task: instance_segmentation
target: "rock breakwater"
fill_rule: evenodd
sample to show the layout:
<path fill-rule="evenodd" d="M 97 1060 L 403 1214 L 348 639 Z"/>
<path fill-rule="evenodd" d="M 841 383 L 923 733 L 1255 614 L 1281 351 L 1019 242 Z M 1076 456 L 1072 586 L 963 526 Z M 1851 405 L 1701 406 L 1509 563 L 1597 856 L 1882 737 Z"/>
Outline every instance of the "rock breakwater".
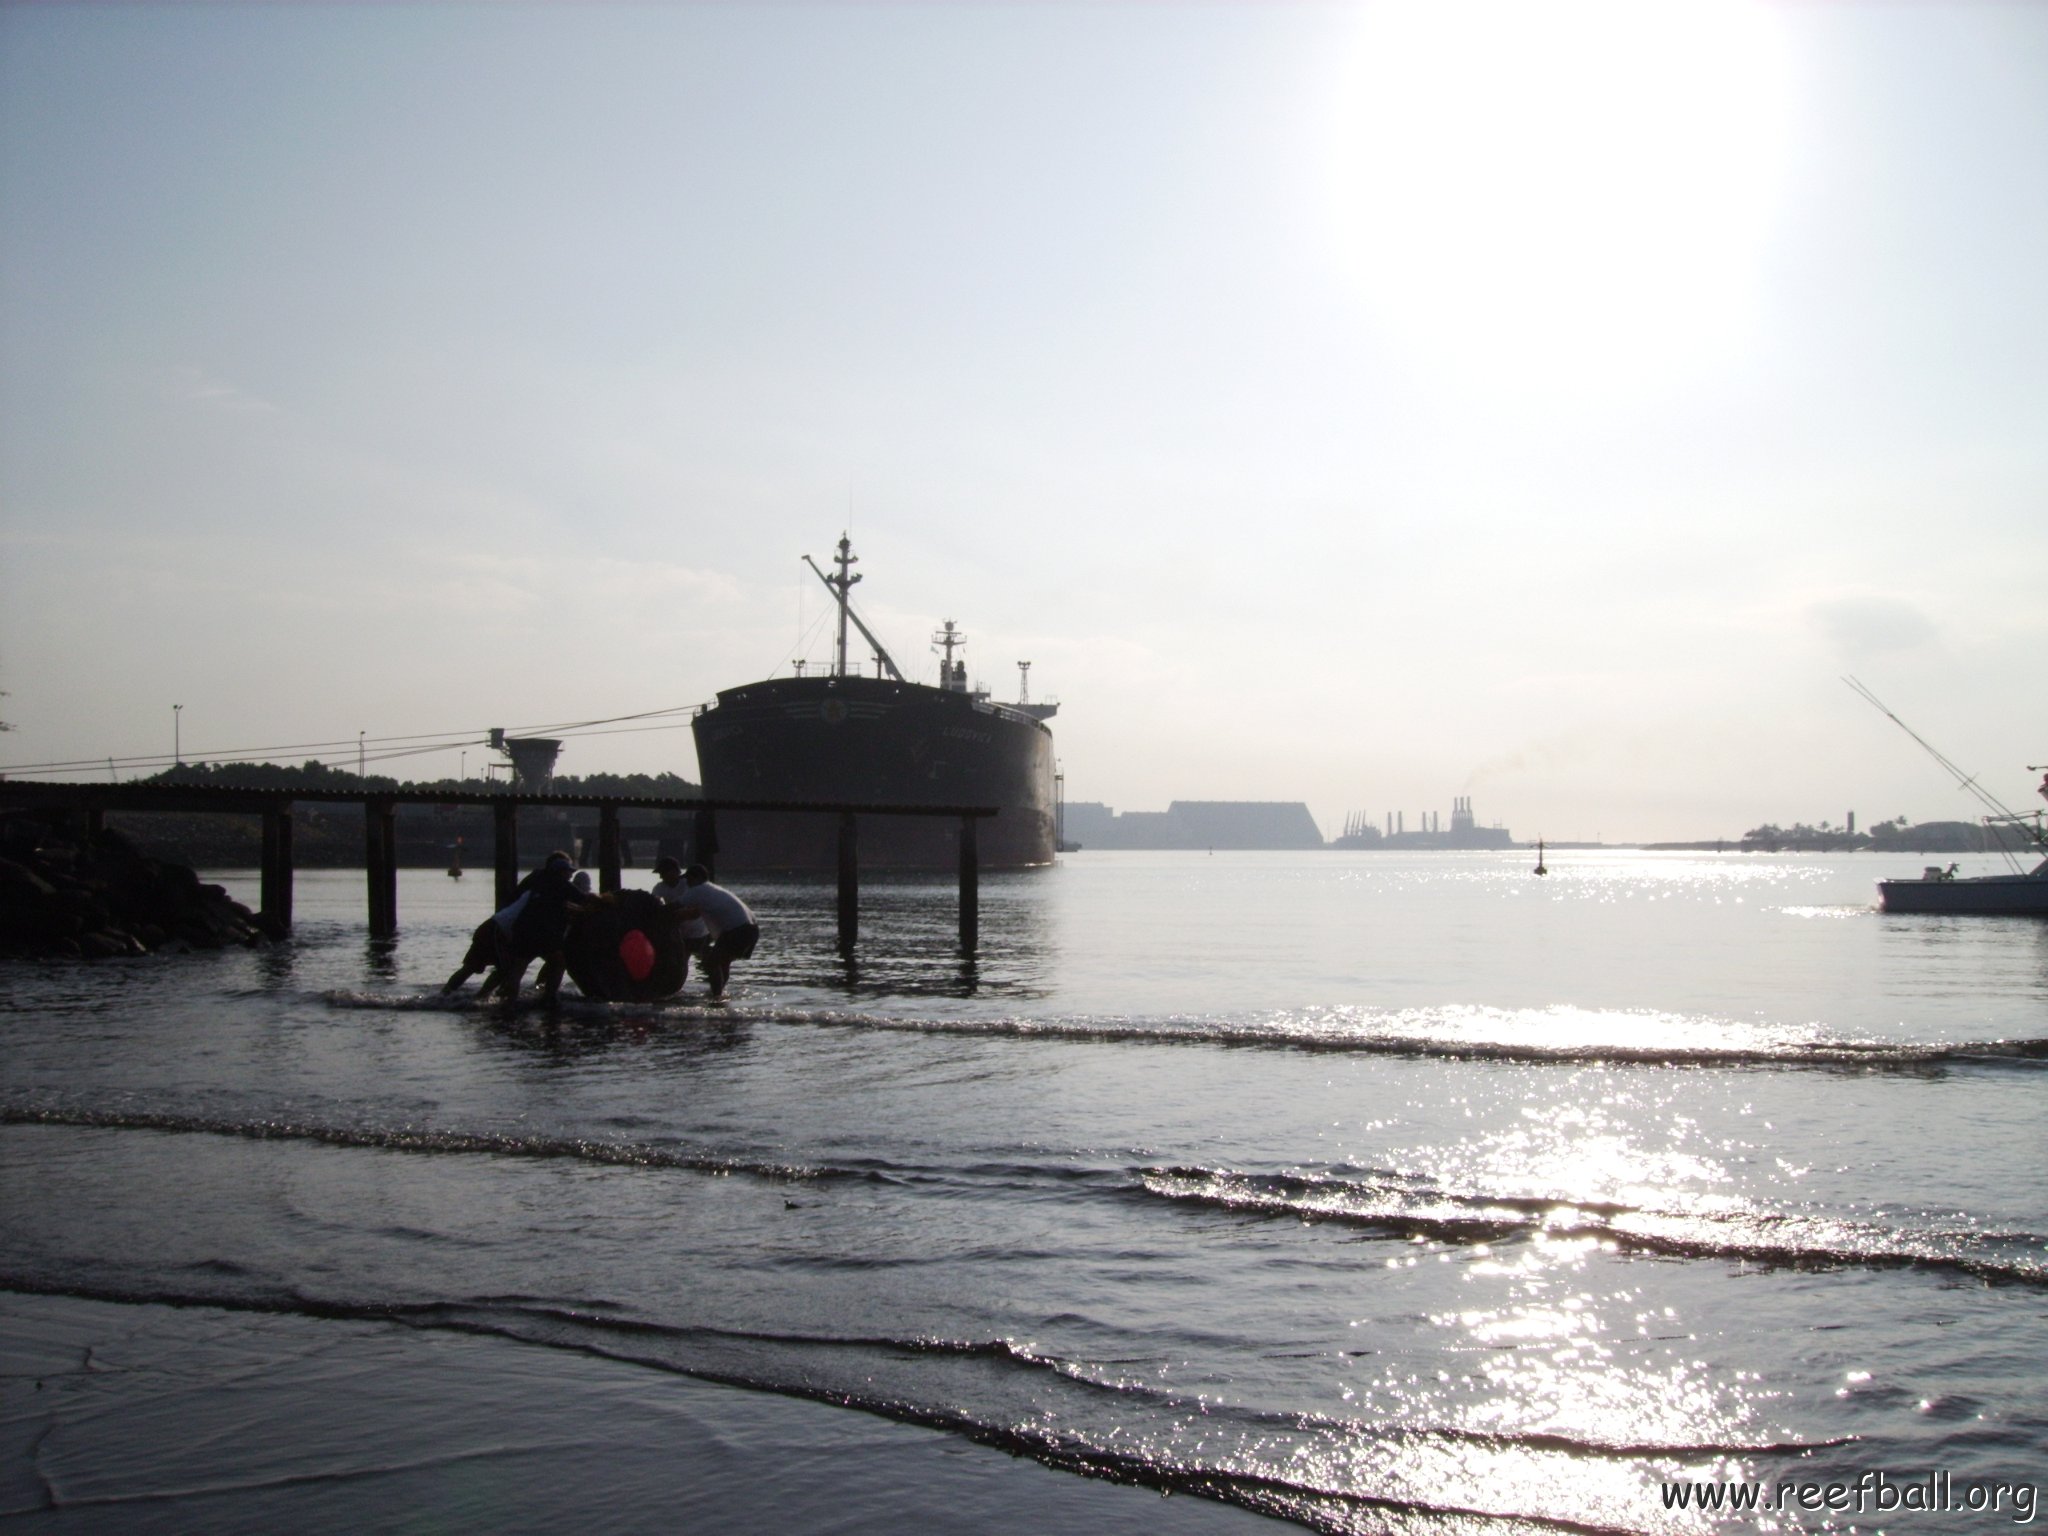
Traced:
<path fill-rule="evenodd" d="M 261 920 L 216 885 L 204 883 L 190 866 L 144 855 L 125 837 L 112 829 L 80 834 L 60 819 L 23 816 L 0 823 L 0 956 L 102 959 L 161 951 L 216 950 L 232 945 L 251 946 L 266 941 Z"/>

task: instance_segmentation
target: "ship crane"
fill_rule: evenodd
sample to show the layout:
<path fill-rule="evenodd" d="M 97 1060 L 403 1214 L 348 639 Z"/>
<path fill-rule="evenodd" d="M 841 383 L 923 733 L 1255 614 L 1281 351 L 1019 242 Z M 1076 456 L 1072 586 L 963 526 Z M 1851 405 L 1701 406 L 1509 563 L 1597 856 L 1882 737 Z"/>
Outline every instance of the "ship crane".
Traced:
<path fill-rule="evenodd" d="M 848 676 L 847 655 L 847 628 L 849 621 L 870 644 L 878 661 L 890 677 L 900 683 L 907 681 L 879 640 L 851 607 L 848 596 L 851 586 L 862 580 L 861 575 L 850 573 L 850 567 L 859 561 L 851 552 L 850 539 L 843 535 L 838 544 L 834 562 L 838 568 L 836 576 L 827 576 L 807 553 L 803 558 L 833 594 L 838 607 L 839 619 L 834 676 Z"/>

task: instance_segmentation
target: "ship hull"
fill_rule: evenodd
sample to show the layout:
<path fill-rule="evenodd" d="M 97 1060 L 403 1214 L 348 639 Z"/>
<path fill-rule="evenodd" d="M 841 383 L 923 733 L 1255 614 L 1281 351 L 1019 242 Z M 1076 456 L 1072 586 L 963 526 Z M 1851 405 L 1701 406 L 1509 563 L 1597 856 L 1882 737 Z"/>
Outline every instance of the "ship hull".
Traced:
<path fill-rule="evenodd" d="M 1050 863 L 1055 853 L 1056 792 L 1051 732 L 1040 719 L 962 691 L 873 678 L 825 676 L 771 680 L 725 691 L 693 724 L 702 783 L 707 799 L 880 805 L 989 806 L 998 813 L 977 823 L 977 858 L 983 868 L 1018 868 Z M 716 865 L 722 872 L 832 869 L 838 861 L 839 818 L 829 812 L 718 811 Z M 958 818 L 862 814 L 857 825 L 858 862 L 862 869 L 954 869 L 960 855 Z"/>
<path fill-rule="evenodd" d="M 1887 913 L 2009 915 L 2048 915 L 2048 863 L 2030 874 L 1955 878 L 1931 878 L 1879 881 L 1881 909 Z"/>

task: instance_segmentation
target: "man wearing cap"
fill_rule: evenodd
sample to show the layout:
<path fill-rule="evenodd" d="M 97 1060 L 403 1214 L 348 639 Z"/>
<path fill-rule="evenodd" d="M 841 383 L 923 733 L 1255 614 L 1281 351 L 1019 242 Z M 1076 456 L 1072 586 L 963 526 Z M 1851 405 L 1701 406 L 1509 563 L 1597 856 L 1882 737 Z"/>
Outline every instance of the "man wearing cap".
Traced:
<path fill-rule="evenodd" d="M 702 964 L 711 943 L 710 930 L 688 895 L 683 868 L 673 856 L 661 856 L 652 867 L 659 880 L 651 892 L 666 908 L 675 909 L 679 935 L 685 951 L 684 975 L 687 976 L 688 957 L 697 957 Z"/>

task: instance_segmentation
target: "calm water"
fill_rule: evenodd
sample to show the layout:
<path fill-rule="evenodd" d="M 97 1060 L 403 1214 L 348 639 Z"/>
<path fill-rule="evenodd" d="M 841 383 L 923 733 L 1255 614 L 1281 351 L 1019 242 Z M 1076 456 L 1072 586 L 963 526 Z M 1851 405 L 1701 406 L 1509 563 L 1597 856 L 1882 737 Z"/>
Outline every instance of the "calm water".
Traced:
<path fill-rule="evenodd" d="M 651 1393 L 683 1373 L 871 1409 L 1041 1459 L 1343 1531 L 1699 1530 L 1716 1520 L 1664 1507 L 1665 1479 L 2048 1478 L 2048 922 L 1879 916 L 1872 883 L 1922 860 L 1558 852 L 1540 881 L 1525 854 L 1080 854 L 1050 872 L 984 879 L 981 954 L 961 959 L 950 884 L 868 884 L 858 962 L 834 954 L 830 891 L 750 885 L 765 937 L 721 1008 L 692 986 L 669 1006 L 497 1011 L 434 997 L 488 899 L 482 881 L 406 874 L 395 944 L 363 939 L 359 873 L 302 874 L 296 942 L 265 952 L 85 967 L 14 966 L 0 1003 L 0 1288 L 513 1340 L 545 1371 L 593 1353 L 642 1368 Z M 2006 1514 L 1720 1516 L 1739 1529 L 1998 1530 L 2016 1523 Z"/>

